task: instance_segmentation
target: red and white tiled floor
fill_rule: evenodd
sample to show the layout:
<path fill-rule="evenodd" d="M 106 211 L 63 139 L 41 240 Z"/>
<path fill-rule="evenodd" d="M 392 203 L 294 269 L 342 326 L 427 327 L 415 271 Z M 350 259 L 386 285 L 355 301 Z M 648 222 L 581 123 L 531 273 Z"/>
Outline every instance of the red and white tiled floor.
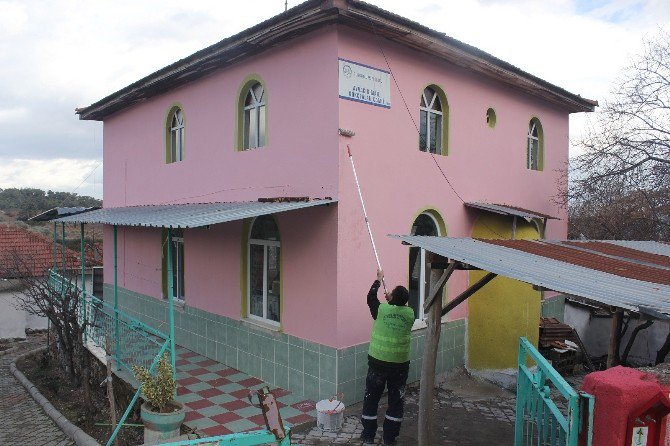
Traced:
<path fill-rule="evenodd" d="M 185 405 L 186 411 L 185 424 L 207 436 L 221 435 L 265 428 L 265 424 L 260 408 L 252 406 L 248 400 L 249 390 L 254 390 L 266 386 L 263 381 L 193 352 L 182 347 L 178 347 L 176 364 L 177 376 L 177 399 Z M 270 387 L 278 401 L 281 416 L 286 426 L 300 424 L 314 420 L 315 403 L 283 389 Z M 255 396 L 254 403 L 258 403 Z"/>

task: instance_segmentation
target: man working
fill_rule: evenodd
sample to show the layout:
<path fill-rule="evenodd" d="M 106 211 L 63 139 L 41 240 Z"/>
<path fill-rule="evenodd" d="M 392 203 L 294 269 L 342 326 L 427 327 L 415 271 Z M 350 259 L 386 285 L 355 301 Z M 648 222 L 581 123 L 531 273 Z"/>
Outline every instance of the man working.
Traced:
<path fill-rule="evenodd" d="M 385 388 L 388 387 L 388 405 L 383 426 L 383 438 L 385 446 L 393 444 L 399 433 L 403 415 L 404 396 L 409 367 L 411 332 L 415 317 L 412 309 L 406 305 L 409 297 L 408 290 L 402 286 L 395 287 L 391 293 L 386 294 L 386 303 L 380 303 L 377 293 L 383 278 L 383 271 L 377 270 L 377 279 L 372 285 L 367 296 L 367 302 L 374 321 L 368 355 L 368 370 L 362 414 L 363 431 L 361 435 L 364 444 L 372 444 L 377 430 L 377 414 L 379 401 Z"/>

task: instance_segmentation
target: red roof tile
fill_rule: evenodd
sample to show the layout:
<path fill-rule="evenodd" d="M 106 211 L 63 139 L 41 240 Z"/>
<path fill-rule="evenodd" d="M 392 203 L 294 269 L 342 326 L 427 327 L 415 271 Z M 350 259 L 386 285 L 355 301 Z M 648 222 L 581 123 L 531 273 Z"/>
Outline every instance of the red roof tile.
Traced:
<path fill-rule="evenodd" d="M 25 229 L 8 225 L 0 225 L 0 277 L 15 277 L 19 273 L 24 276 L 44 276 L 53 264 L 53 240 Z M 66 268 L 80 268 L 79 253 L 70 249 L 66 249 Z M 58 245 L 57 253 L 59 261 L 62 261 L 61 254 L 61 245 Z"/>

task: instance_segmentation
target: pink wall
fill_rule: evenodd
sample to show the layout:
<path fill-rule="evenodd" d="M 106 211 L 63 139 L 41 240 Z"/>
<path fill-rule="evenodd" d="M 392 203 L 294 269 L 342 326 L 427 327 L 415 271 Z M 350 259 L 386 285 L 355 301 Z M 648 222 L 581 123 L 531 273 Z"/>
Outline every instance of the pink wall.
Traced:
<path fill-rule="evenodd" d="M 469 237 L 478 212 L 465 209 L 438 170 L 431 156 L 418 150 L 418 136 L 395 86 L 391 88 L 392 108 L 388 109 L 337 99 L 337 57 L 387 69 L 374 38 L 347 28 L 328 27 L 119 113 L 105 121 L 105 207 L 145 204 L 252 200 L 267 196 L 331 196 L 340 200 L 337 205 L 290 212 L 277 216 L 282 241 L 283 271 L 283 329 L 291 335 L 339 348 L 368 341 L 372 322 L 364 299 L 376 269 L 345 148 L 351 144 L 381 259 L 389 284 L 408 284 L 408 248 L 386 234 L 408 234 L 419 210 L 430 206 L 442 215 L 449 236 Z M 564 218 L 549 223 L 547 238 L 566 237 L 566 215 L 550 203 L 559 171 L 566 165 L 568 149 L 568 114 L 529 96 L 430 57 L 384 42 L 384 49 L 417 124 L 419 96 L 424 86 L 433 83 L 442 86 L 449 100 L 449 155 L 434 157 L 464 201 L 486 201 L 513 204 Z M 242 222 L 215 225 L 209 230 L 187 230 L 185 236 L 187 303 L 207 311 L 236 318 L 241 312 L 240 269 Z M 160 297 L 160 230 L 119 228 L 119 285 L 155 297 Z M 258 73 L 267 84 L 269 114 L 268 147 L 247 152 L 234 151 L 235 104 L 241 81 L 249 74 Z M 186 154 L 183 163 L 164 163 L 164 118 L 173 101 L 184 105 L 186 124 Z M 544 171 L 526 170 L 526 136 L 528 121 L 538 116 L 545 132 Z M 111 227 L 105 231 L 105 280 L 112 283 Z M 448 285 L 451 298 L 467 286 L 468 274 L 456 273 Z M 490 106 L 497 112 L 497 126 L 490 130 L 484 116 Z M 337 126 L 355 130 L 356 136 L 350 139 L 337 136 Z M 450 319 L 465 318 L 467 309 L 464 305 L 450 314 Z"/>
<path fill-rule="evenodd" d="M 326 28 L 222 70 L 213 75 L 161 95 L 110 117 L 104 121 L 104 189 L 105 207 L 166 203 L 239 201 L 271 196 L 335 196 L 337 189 L 336 151 L 326 149 L 335 146 L 337 135 L 337 102 L 333 100 L 337 91 L 336 33 L 332 27 Z M 243 80 L 250 74 L 258 74 L 265 81 L 268 98 L 268 145 L 260 149 L 240 152 L 234 149 L 237 97 Z M 186 130 L 185 159 L 181 162 L 166 164 L 164 135 L 166 114 L 174 102 L 182 103 L 184 109 Z"/>
<path fill-rule="evenodd" d="M 376 265 L 365 228 L 345 145 L 351 145 L 381 261 L 389 283 L 408 285 L 408 248 L 386 234 L 408 234 L 416 214 L 425 207 L 431 207 L 439 212 L 446 224 L 448 235 L 454 237 L 470 237 L 477 213 L 466 209 L 442 176 L 430 154 L 418 151 L 418 133 L 407 112 L 395 85 L 391 89 L 391 109 L 386 109 L 344 100 L 339 101 L 340 127 L 355 130 L 354 138 L 341 138 L 339 142 L 340 171 L 338 253 L 338 344 L 347 346 L 367 341 L 372 321 L 365 305 L 365 295 L 375 276 Z M 567 232 L 567 215 L 548 200 L 555 194 L 557 170 L 564 169 L 568 154 L 568 114 L 519 92 L 492 82 L 445 62 L 406 49 L 385 41 L 383 48 L 417 125 L 419 121 L 419 98 L 424 87 L 433 83 L 443 88 L 449 103 L 449 155 L 434 157 L 464 201 L 485 201 L 515 205 L 562 217 L 562 221 L 553 221 L 548 225 L 547 238 L 563 238 Z M 339 57 L 388 70 L 375 39 L 348 28 L 340 28 L 338 35 Z M 526 169 L 526 137 L 529 120 L 534 116 L 539 118 L 544 129 L 545 151 L 543 172 Z M 467 287 L 467 275 L 461 273 L 450 280 L 449 296 L 453 297 Z M 493 106 L 497 115 L 497 125 L 492 130 L 486 123 L 486 110 Z M 465 317 L 467 309 L 465 304 L 449 314 L 450 319 Z"/>
<path fill-rule="evenodd" d="M 337 303 L 336 286 L 337 208 L 333 205 L 275 214 L 281 237 L 283 294 L 282 327 L 285 332 L 315 342 L 335 347 L 336 318 L 330 316 L 335 314 Z M 213 225 L 208 229 L 187 229 L 184 233 L 185 273 L 185 293 L 187 305 L 220 315 L 240 319 L 242 301 L 240 269 L 241 265 L 243 226 L 242 221 Z M 118 283 L 120 287 L 157 298 L 161 298 L 161 230 L 153 228 L 127 228 L 119 227 L 117 237 L 118 265 Z M 105 283 L 113 284 L 113 229 L 105 226 Z"/>

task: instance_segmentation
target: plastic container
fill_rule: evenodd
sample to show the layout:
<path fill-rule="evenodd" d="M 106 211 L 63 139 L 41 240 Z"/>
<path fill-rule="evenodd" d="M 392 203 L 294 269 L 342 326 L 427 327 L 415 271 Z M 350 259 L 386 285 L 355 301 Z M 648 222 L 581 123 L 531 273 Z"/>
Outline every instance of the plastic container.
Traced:
<path fill-rule="evenodd" d="M 316 403 L 317 421 L 317 427 L 323 431 L 336 432 L 341 429 L 343 423 L 345 404 L 336 399 L 331 400 L 327 400 L 322 400 Z"/>

